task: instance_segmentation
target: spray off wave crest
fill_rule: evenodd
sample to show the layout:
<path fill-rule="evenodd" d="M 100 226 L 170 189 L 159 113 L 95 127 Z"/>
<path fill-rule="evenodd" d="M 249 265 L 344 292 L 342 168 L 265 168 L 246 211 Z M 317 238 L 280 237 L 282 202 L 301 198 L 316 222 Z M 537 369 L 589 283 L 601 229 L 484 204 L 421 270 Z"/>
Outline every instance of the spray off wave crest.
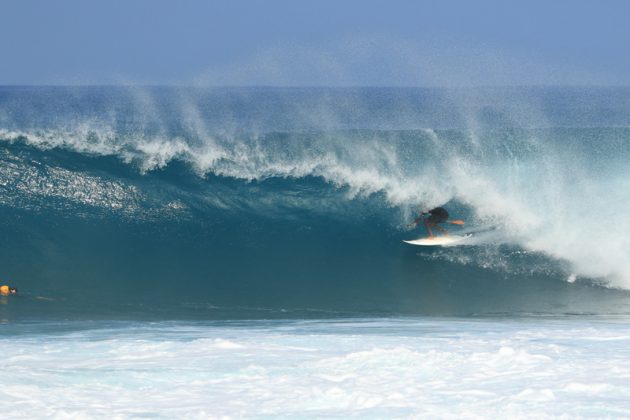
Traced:
<path fill-rule="evenodd" d="M 341 192 L 344 200 L 360 200 L 375 195 L 384 197 L 384 206 L 399 209 L 391 226 L 403 226 L 419 208 L 448 204 L 451 212 L 466 215 L 468 226 L 491 225 L 494 232 L 476 244 L 481 247 L 506 244 L 568 262 L 574 277 L 602 278 L 614 286 L 630 289 L 630 221 L 618 217 L 630 204 L 630 175 L 627 168 L 630 152 L 628 129 L 603 126 L 593 128 L 574 126 L 555 128 L 547 120 L 541 123 L 542 128 L 523 127 L 511 119 L 511 112 L 490 107 L 487 101 L 472 114 L 463 110 L 457 119 L 467 127 L 398 129 L 370 127 L 371 117 L 379 110 L 369 101 L 380 101 L 384 98 L 364 97 L 365 106 L 343 124 L 332 124 L 327 113 L 320 128 L 313 124 L 320 108 L 306 118 L 311 105 L 297 104 L 292 116 L 309 121 L 301 128 L 284 129 L 283 121 L 259 131 L 247 116 L 232 115 L 223 122 L 214 121 L 208 107 L 195 102 L 178 100 L 177 121 L 154 123 L 156 116 L 145 121 L 147 115 L 167 115 L 159 101 L 140 94 L 141 112 L 129 118 L 141 121 L 125 125 L 89 115 L 69 118 L 61 125 L 44 124 L 35 128 L 13 123 L 0 130 L 0 139 L 8 146 L 23 144 L 41 151 L 62 149 L 83 155 L 115 157 L 148 177 L 165 170 L 174 162 L 184 162 L 197 177 L 215 176 L 257 182 L 278 178 L 298 180 L 310 177 L 320 178 Z M 138 202 L 144 191 L 122 180 L 112 180 L 103 191 L 113 197 L 124 194 Z M 76 187 L 71 193 L 59 192 L 59 196 L 81 197 L 81 190 L 97 191 L 98 176 Z M 226 129 L 239 121 L 248 126 L 248 130 Z M 261 119 L 267 121 L 275 114 L 273 109 L 264 111 Z M 62 177 L 51 170 L 50 177 Z M 304 205 L 312 205 L 314 200 L 306 200 Z"/>

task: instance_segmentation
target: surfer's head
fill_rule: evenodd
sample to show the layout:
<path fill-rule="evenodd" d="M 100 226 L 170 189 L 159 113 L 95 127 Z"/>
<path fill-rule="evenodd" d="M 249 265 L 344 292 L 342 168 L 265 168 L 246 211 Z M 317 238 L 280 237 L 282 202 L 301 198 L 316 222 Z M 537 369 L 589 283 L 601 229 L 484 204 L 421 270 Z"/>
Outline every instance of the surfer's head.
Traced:
<path fill-rule="evenodd" d="M 17 288 L 10 287 L 6 285 L 2 285 L 1 287 L 0 285 L 0 295 L 4 295 L 5 296 L 11 294 L 16 294 L 17 292 Z"/>

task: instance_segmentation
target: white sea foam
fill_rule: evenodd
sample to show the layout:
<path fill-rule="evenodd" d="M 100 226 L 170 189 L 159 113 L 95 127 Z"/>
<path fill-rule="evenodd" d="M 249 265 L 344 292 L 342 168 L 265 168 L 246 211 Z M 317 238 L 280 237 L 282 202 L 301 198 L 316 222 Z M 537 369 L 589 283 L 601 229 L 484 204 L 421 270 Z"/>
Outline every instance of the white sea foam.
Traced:
<path fill-rule="evenodd" d="M 372 418 L 447 417 L 622 417 L 630 415 L 630 367 L 630 332 L 627 322 L 571 319 L 557 320 L 506 321 L 442 319 L 390 320 L 319 322 L 252 322 L 236 326 L 224 325 L 146 324 L 49 335 L 43 330 L 37 335 L 0 337 L 0 350 L 3 355 L 3 371 L 0 395 L 4 418 L 76 417 L 97 418 L 122 418 L 142 416 L 180 418 L 294 417 L 307 418 L 362 416 Z"/>

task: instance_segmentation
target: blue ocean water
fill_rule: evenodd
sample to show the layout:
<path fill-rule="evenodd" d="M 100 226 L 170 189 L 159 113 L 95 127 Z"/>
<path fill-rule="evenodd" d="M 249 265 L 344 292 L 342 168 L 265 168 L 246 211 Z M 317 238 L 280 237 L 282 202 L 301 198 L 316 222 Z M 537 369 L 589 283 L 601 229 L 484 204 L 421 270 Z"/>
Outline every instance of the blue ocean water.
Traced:
<path fill-rule="evenodd" d="M 33 411 L 14 416 L 108 416 L 104 400 L 114 401 L 120 416 L 331 416 L 482 415 L 502 407 L 513 414 L 627 415 L 629 390 L 619 380 L 629 356 L 622 350 L 630 333 L 630 219 L 623 216 L 630 203 L 630 88 L 485 88 L 481 89 L 73 87 L 0 87 L 0 281 L 20 288 L 18 296 L 0 297 L 0 348 L 11 357 L 0 401 L 19 399 L 31 389 Z M 421 210 L 443 205 L 466 225 L 447 227 L 454 234 L 473 233 L 464 246 L 438 248 L 413 247 L 401 241 L 426 235 L 421 228 L 406 227 Z M 154 399 L 170 390 L 176 382 L 188 404 L 176 409 L 178 399 Z M 62 384 L 71 390 L 58 404 L 46 403 L 47 395 L 59 398 Z M 581 366 L 591 377 L 571 378 L 569 366 Z M 438 382 L 443 372 L 455 372 L 448 383 Z M 68 402 L 83 394 L 86 407 Z M 134 398 L 113 398 L 123 388 Z M 593 406 L 581 402 L 586 394 L 598 403 Z M 533 379 L 541 369 L 549 373 L 547 379 Z M 403 366 L 418 366 L 402 376 Z"/>
<path fill-rule="evenodd" d="M 0 253 L 1 278 L 19 287 L 24 293 L 3 309 L 6 319 L 61 317 L 183 318 L 286 317 L 287 310 L 300 316 L 405 314 L 448 315 L 542 313 L 628 313 L 626 288 L 630 286 L 630 222 L 622 215 L 630 202 L 628 173 L 630 89 L 520 88 L 461 90 L 425 89 L 296 89 L 248 88 L 218 89 L 82 87 L 4 87 L 0 92 L 0 190 L 2 249 Z M 470 246 L 425 250 L 401 243 L 426 233 L 404 228 L 420 210 L 445 205 L 454 217 L 466 220 L 465 228 L 451 227 L 454 233 L 475 232 Z"/>

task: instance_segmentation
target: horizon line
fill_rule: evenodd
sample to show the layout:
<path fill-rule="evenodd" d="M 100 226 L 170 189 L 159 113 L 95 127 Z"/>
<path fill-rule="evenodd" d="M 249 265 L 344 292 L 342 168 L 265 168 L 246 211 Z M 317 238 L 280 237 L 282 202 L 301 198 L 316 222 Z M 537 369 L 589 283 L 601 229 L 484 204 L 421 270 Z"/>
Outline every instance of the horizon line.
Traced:
<path fill-rule="evenodd" d="M 137 87 L 148 88 L 173 88 L 206 89 L 364 89 L 368 88 L 381 89 L 486 89 L 509 88 L 630 88 L 630 84 L 626 85 L 620 84 L 525 84 L 506 85 L 504 84 L 498 85 L 458 85 L 454 86 L 438 85 L 274 85 L 270 84 L 242 85 L 210 85 L 188 84 L 155 84 L 151 83 L 143 84 L 115 84 L 111 83 L 77 84 L 0 84 L 0 88 L 31 88 L 35 87 L 48 88 L 83 88 L 98 87 L 121 88 L 133 88 Z"/>

